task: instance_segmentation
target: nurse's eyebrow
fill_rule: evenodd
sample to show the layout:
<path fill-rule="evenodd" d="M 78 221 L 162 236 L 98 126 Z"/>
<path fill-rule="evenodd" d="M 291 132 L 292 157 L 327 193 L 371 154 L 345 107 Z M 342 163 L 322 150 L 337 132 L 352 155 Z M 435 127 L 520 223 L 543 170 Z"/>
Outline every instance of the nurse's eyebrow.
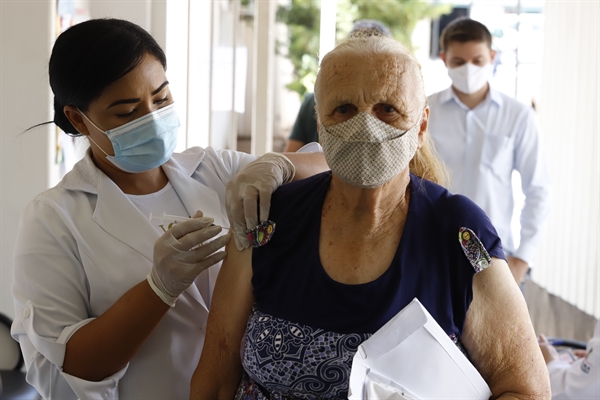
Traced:
<path fill-rule="evenodd" d="M 108 109 L 121 104 L 127 104 L 136 103 L 141 101 L 141 98 L 132 98 L 130 99 L 123 99 L 117 100 L 110 104 L 107 108 Z M 169 84 L 169 82 L 165 81 L 155 90 L 151 93 L 151 95 L 155 95 L 159 93 L 165 86 Z"/>
<path fill-rule="evenodd" d="M 154 95 L 158 94 L 165 86 L 169 84 L 169 82 L 167 81 L 165 81 L 154 91 L 150 94 Z"/>

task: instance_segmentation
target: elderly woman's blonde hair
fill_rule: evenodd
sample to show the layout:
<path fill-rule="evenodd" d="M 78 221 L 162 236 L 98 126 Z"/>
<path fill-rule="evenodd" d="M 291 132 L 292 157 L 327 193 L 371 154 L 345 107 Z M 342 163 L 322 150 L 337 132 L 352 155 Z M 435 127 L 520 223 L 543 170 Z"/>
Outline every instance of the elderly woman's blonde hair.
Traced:
<path fill-rule="evenodd" d="M 426 98 L 420 65 L 406 47 L 394 39 L 380 35 L 376 32 L 370 30 L 363 32 L 359 31 L 348 38 L 323 57 L 318 75 L 315 84 L 315 101 L 318 115 L 319 105 L 324 96 L 322 92 L 322 72 L 334 58 L 342 56 L 368 57 L 379 55 L 386 55 L 390 57 L 396 57 L 404 61 L 407 73 L 402 74 L 402 79 L 404 79 L 407 87 L 411 89 L 411 95 L 407 97 L 417 103 L 410 106 L 411 113 L 422 113 L 426 105 Z M 442 162 L 437 158 L 434 146 L 428 130 L 423 136 L 423 144 L 410 162 L 409 168 L 412 173 L 420 177 L 445 186 L 449 182 L 447 170 Z"/>

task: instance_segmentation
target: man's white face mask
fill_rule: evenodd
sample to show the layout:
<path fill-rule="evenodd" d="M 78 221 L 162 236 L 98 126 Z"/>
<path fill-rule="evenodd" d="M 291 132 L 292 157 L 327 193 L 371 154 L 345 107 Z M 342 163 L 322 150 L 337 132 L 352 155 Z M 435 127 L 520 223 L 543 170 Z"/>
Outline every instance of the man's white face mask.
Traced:
<path fill-rule="evenodd" d="M 452 68 L 448 68 L 448 74 L 452 81 L 454 87 L 461 92 L 467 94 L 475 93 L 484 87 L 492 73 L 493 66 L 490 62 L 482 66 L 477 66 L 469 62 L 458 67 Z"/>
<path fill-rule="evenodd" d="M 410 130 L 401 130 L 385 123 L 366 112 L 361 112 L 347 121 L 326 127 L 319 122 L 320 128 L 319 132 L 320 140 L 326 160 L 333 173 L 345 182 L 357 187 L 368 188 L 374 188 L 379 187 L 388 182 L 406 168 L 418 149 L 419 145 L 420 120 Z"/>

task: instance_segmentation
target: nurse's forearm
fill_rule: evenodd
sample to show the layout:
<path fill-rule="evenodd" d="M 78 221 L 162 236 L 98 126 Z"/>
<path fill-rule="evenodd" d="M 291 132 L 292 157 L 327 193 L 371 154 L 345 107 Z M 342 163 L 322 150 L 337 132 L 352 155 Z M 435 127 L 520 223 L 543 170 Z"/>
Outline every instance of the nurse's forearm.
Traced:
<path fill-rule="evenodd" d="M 284 153 L 285 156 L 289 158 L 294 165 L 296 172 L 294 180 L 304 179 L 330 169 L 325 160 L 323 153 L 317 152 L 315 153 Z"/>
<path fill-rule="evenodd" d="M 156 327 L 170 308 L 153 291 L 145 279 L 126 293 L 111 307 L 103 314 L 93 321 L 79 329 L 69 340 L 66 345 L 66 352 L 63 365 L 64 372 L 79 378 L 90 381 L 100 381 L 125 367 Z"/>

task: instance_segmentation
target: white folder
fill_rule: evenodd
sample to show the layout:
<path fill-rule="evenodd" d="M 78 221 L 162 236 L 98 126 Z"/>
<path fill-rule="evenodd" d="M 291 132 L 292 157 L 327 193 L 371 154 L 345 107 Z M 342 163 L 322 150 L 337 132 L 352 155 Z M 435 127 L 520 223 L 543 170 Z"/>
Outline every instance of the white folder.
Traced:
<path fill-rule="evenodd" d="M 353 359 L 349 385 L 349 400 L 397 399 L 401 400 L 436 399 L 475 399 L 480 400 L 489 399 L 492 394 L 487 384 L 472 364 L 453 342 L 419 301 L 415 299 L 368 339 L 360 345 Z"/>

